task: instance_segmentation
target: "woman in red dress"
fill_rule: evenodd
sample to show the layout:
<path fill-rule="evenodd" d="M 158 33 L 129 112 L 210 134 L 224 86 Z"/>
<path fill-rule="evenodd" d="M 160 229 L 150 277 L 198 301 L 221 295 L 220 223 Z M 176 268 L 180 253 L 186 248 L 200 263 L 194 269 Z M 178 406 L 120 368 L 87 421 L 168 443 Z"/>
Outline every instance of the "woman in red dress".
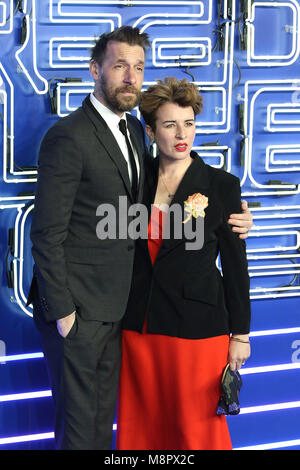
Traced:
<path fill-rule="evenodd" d="M 249 282 L 244 242 L 231 229 L 227 222 L 229 213 L 240 212 L 240 183 L 236 177 L 206 165 L 192 149 L 196 128 L 195 117 L 202 109 L 202 99 L 196 86 L 186 81 L 169 78 L 142 93 L 140 109 L 146 124 L 146 131 L 151 140 L 155 140 L 160 156 L 150 163 L 147 172 L 144 201 L 151 214 L 148 227 L 148 240 L 139 239 L 136 243 L 134 272 L 129 300 L 123 324 L 122 354 L 117 431 L 117 449 L 178 450 L 230 450 L 232 446 L 225 416 L 216 415 L 220 392 L 221 375 L 228 360 L 232 370 L 239 369 L 250 354 L 249 336 L 250 320 Z M 217 255 L 221 258 L 222 276 L 216 265 Z"/>

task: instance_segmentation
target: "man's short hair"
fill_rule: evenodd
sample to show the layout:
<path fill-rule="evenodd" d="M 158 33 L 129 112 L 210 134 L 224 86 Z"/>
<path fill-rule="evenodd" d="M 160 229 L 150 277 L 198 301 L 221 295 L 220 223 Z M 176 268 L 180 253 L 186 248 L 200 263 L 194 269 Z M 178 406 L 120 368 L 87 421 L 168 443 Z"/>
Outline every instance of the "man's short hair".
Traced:
<path fill-rule="evenodd" d="M 139 28 L 133 28 L 129 26 L 123 26 L 109 33 L 102 34 L 96 42 L 91 52 L 91 60 L 95 60 L 101 67 L 106 51 L 107 45 L 109 41 L 114 41 L 126 43 L 132 46 L 138 45 L 142 47 L 145 53 L 148 47 L 150 47 L 150 42 L 147 33 L 140 33 Z"/>

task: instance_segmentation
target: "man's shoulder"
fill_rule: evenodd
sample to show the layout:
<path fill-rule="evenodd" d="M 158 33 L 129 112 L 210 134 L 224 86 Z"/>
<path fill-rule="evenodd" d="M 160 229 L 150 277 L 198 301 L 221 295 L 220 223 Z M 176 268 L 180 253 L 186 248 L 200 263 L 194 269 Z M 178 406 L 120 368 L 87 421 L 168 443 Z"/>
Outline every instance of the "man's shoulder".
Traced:
<path fill-rule="evenodd" d="M 88 120 L 85 113 L 82 108 L 83 107 L 79 107 L 68 115 L 60 118 L 51 126 L 49 130 L 51 130 L 58 131 L 63 130 L 66 132 L 70 131 L 71 133 L 76 132 L 77 129 L 82 129 L 82 126 L 88 126 L 89 124 Z"/>
<path fill-rule="evenodd" d="M 132 123 L 136 123 L 136 124 L 140 125 L 141 123 L 137 117 L 132 114 L 128 112 L 126 112 L 126 116 L 128 120 Z"/>
<path fill-rule="evenodd" d="M 133 115 L 129 113 L 126 113 L 126 117 L 128 122 L 129 123 L 137 129 L 143 132 L 143 127 L 141 122 L 138 118 Z"/>

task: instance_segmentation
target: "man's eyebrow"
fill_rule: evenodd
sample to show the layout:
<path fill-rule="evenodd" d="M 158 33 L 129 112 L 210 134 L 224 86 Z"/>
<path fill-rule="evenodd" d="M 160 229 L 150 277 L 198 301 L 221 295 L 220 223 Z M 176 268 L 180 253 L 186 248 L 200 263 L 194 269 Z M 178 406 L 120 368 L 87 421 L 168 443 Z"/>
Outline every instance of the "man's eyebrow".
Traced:
<path fill-rule="evenodd" d="M 115 61 L 118 63 L 123 63 L 127 64 L 127 60 L 122 58 L 120 58 Z M 140 64 L 144 65 L 145 62 L 142 60 L 140 60 L 135 64 L 140 65 Z"/>

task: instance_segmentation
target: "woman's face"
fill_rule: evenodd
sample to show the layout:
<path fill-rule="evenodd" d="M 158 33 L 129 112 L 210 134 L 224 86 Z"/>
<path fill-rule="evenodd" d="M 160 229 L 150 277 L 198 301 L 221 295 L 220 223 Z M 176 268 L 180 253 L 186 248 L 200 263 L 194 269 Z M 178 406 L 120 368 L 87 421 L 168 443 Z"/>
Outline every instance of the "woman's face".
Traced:
<path fill-rule="evenodd" d="M 150 126 L 146 126 L 146 131 L 150 139 L 154 140 L 158 146 L 160 158 L 164 158 L 170 160 L 182 160 L 189 157 L 195 137 L 195 118 L 193 109 L 191 106 L 187 107 L 182 107 L 175 103 L 165 103 L 156 111 L 156 129 L 154 132 Z"/>

